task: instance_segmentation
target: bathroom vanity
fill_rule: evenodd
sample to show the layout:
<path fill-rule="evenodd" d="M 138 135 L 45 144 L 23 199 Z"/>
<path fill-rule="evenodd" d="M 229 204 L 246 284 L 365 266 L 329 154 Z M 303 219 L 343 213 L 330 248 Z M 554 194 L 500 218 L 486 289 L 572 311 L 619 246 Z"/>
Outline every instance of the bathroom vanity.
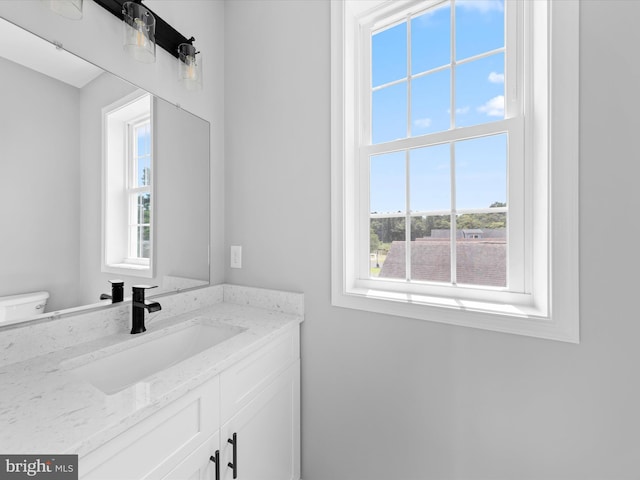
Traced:
<path fill-rule="evenodd" d="M 126 306 L 56 320 L 59 335 L 68 337 L 66 342 L 58 338 L 49 346 L 45 345 L 51 322 L 18 327 L 0 332 L 3 393 L 0 399 L 0 423 L 8 426 L 0 441 L 0 449 L 5 453 L 78 453 L 81 479 L 299 479 L 300 436 L 299 417 L 300 365 L 299 326 L 303 319 L 303 295 L 226 285 L 220 285 L 166 297 L 162 311 L 148 320 L 146 334 L 129 335 Z M 34 341 L 30 351 L 24 336 Z"/>

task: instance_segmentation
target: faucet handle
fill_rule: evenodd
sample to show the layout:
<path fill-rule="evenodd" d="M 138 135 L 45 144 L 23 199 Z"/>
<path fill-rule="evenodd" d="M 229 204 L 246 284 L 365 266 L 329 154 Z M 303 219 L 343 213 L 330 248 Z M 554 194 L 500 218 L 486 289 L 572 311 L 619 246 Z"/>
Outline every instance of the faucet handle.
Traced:
<path fill-rule="evenodd" d="M 145 290 L 155 288 L 158 286 L 142 285 L 133 285 L 132 287 L 133 297 L 133 301 L 144 302 L 145 296 Z"/>
<path fill-rule="evenodd" d="M 124 281 L 119 279 L 111 279 L 113 280 L 108 280 L 112 287 L 112 295 L 104 294 L 100 294 L 100 300 L 112 299 L 112 303 L 122 302 L 124 297 L 123 293 L 124 287 Z"/>
<path fill-rule="evenodd" d="M 113 279 L 108 281 L 112 284 L 112 303 L 122 302 L 124 298 L 124 280 L 118 279 Z"/>

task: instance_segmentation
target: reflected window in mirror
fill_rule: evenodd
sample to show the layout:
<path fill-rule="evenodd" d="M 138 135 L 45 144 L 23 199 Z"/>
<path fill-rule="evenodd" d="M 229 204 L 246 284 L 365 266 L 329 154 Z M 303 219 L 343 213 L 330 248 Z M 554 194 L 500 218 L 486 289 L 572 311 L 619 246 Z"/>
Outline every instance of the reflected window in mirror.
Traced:
<path fill-rule="evenodd" d="M 151 246 L 150 242 L 151 194 L 151 171 L 152 166 L 151 145 L 151 121 L 149 112 L 145 117 L 128 124 L 128 168 L 129 176 L 127 193 L 129 206 L 129 233 L 128 237 L 129 251 L 127 262 L 145 265 L 149 265 Z"/>
<path fill-rule="evenodd" d="M 129 275 L 148 277 L 152 277 L 153 230 L 152 226 L 153 212 L 153 100 L 151 95 L 138 93 L 129 96 L 103 109 L 104 180 L 103 189 L 103 271 L 113 273 L 125 273 Z"/>

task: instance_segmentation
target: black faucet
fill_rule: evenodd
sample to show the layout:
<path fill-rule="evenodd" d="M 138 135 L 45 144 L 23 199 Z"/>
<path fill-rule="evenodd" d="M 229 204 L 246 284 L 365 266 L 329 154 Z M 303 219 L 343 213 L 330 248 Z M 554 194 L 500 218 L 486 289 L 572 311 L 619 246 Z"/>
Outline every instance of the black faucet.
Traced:
<path fill-rule="evenodd" d="M 112 288 L 112 295 L 104 294 L 100 294 L 100 300 L 111 299 L 113 304 L 114 303 L 122 302 L 124 297 L 124 280 L 115 279 L 113 280 L 108 280 L 111 284 Z"/>
<path fill-rule="evenodd" d="M 155 288 L 158 286 L 136 285 L 131 287 L 133 292 L 132 299 L 132 327 L 131 334 L 135 334 L 145 332 L 146 330 L 144 323 L 145 308 L 151 313 L 161 310 L 161 305 L 157 302 L 153 302 L 145 301 L 145 289 Z"/>

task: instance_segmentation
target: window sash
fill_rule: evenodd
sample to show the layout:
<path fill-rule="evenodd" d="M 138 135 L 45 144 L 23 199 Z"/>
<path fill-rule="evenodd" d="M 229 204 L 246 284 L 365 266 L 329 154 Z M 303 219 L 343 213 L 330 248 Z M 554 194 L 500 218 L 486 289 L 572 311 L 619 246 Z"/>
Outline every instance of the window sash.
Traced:
<path fill-rule="evenodd" d="M 127 259 L 127 263 L 136 263 L 149 264 L 149 257 L 143 256 L 143 241 L 140 235 L 140 229 L 144 227 L 151 228 L 151 218 L 152 212 L 150 206 L 149 218 L 149 222 L 138 222 L 139 206 L 139 199 L 141 194 L 148 194 L 150 203 L 152 194 L 151 188 L 153 167 L 153 156 L 151 150 L 147 153 L 138 156 L 138 132 L 141 128 L 150 127 L 151 121 L 149 115 L 128 123 L 128 133 L 129 145 L 127 159 L 128 166 L 127 170 L 128 174 L 127 189 L 126 193 L 128 197 L 128 227 L 127 231 L 128 241 L 128 249 L 129 255 Z M 149 158 L 149 176 L 145 184 L 139 186 L 138 169 L 140 160 L 144 158 Z"/>
<path fill-rule="evenodd" d="M 128 232 L 129 256 L 128 260 L 139 260 L 148 263 L 150 258 L 142 255 L 143 247 L 142 243 L 143 241 L 139 234 L 140 229 L 146 227 L 151 229 L 151 209 L 149 213 L 149 222 L 138 221 L 140 207 L 139 203 L 141 194 L 147 193 L 151 196 L 150 187 L 136 189 L 128 194 L 129 214 Z"/>
<path fill-rule="evenodd" d="M 129 191 L 139 188 L 145 188 L 150 189 L 151 184 L 153 155 L 150 148 L 148 153 L 138 155 L 138 136 L 137 134 L 139 130 L 148 127 L 149 129 L 149 137 L 151 137 L 151 121 L 149 116 L 144 117 L 128 123 L 128 137 L 129 141 L 127 162 L 128 160 L 128 167 L 127 169 L 128 179 L 127 183 Z M 140 184 L 138 177 L 138 169 L 141 159 L 149 158 L 149 177 L 146 184 Z"/>
<path fill-rule="evenodd" d="M 499 291 L 525 295 L 531 282 L 525 277 L 530 270 L 527 262 L 532 257 L 525 252 L 525 220 L 527 213 L 525 209 L 525 158 L 523 104 L 523 61 L 519 60 L 524 53 L 524 14 L 519 2 L 505 2 L 505 47 L 455 61 L 455 28 L 451 28 L 451 56 L 449 65 L 411 75 L 411 19 L 442 2 L 430 2 L 426 5 L 421 2 L 404 2 L 403 9 L 397 8 L 394 14 L 384 11 L 361 18 L 358 36 L 360 44 L 357 78 L 359 94 L 356 98 L 356 122 L 361 126 L 356 138 L 357 145 L 354 160 L 356 202 L 354 206 L 357 219 L 356 243 L 353 269 L 356 274 L 354 288 L 380 288 L 398 291 L 431 292 L 437 290 L 439 295 L 461 298 L 472 298 L 477 295 L 472 291 Z M 507 208 L 508 212 L 507 231 L 507 287 L 502 288 L 456 284 L 456 236 L 455 220 L 457 215 L 477 212 L 481 210 L 457 210 L 453 200 L 449 211 L 427 213 L 451 215 L 451 284 L 437 285 L 425 281 L 376 278 L 370 277 L 370 218 L 405 217 L 406 275 L 411 279 L 411 233 L 410 226 L 411 218 L 420 212 L 410 212 L 407 197 L 404 213 L 392 215 L 372 215 L 370 208 L 370 156 L 444 144 L 453 146 L 456 142 L 502 133 L 507 133 Z M 455 67 L 462 64 L 497 53 L 505 52 L 505 118 L 471 126 L 455 127 Z M 411 137 L 411 80 L 445 68 L 450 69 L 450 129 Z M 405 138 L 372 144 L 372 95 L 375 90 L 401 82 L 407 82 L 407 134 Z M 395 26 L 407 22 L 407 77 L 372 88 L 372 38 L 373 34 Z M 455 177 L 451 171 L 452 199 L 455 198 Z M 407 161 L 406 186 L 411 180 Z M 455 13 L 455 0 L 451 0 L 450 7 Z M 409 283 L 414 284 L 410 289 L 406 288 Z"/>

